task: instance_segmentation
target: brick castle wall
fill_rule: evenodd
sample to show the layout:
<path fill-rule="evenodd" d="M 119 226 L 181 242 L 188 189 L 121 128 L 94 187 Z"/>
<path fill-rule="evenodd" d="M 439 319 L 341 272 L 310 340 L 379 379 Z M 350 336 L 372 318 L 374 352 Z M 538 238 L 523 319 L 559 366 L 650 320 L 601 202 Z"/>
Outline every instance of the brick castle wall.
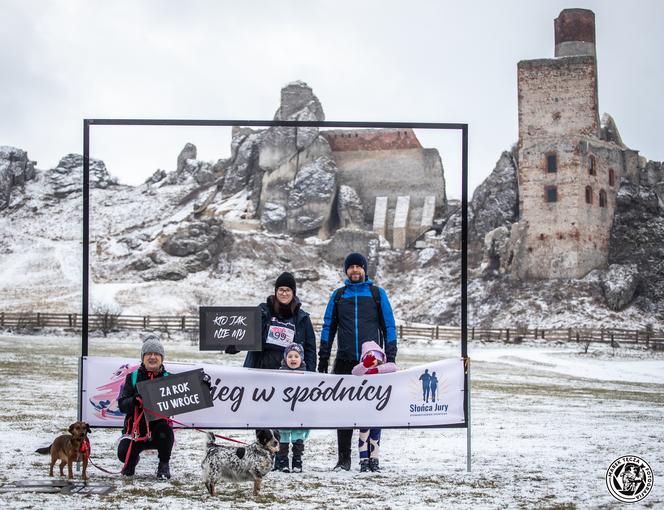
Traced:
<path fill-rule="evenodd" d="M 422 147 L 420 143 L 412 129 L 357 129 L 353 130 L 332 130 L 322 131 L 321 134 L 326 138 L 334 152 L 395 150 L 406 149 L 421 149 Z"/>
<path fill-rule="evenodd" d="M 556 59 L 544 59 L 518 62 L 518 71 L 519 140 L 523 140 L 528 137 L 579 135 L 599 136 L 599 119 L 597 101 L 597 78 L 595 58 L 587 56 Z"/>

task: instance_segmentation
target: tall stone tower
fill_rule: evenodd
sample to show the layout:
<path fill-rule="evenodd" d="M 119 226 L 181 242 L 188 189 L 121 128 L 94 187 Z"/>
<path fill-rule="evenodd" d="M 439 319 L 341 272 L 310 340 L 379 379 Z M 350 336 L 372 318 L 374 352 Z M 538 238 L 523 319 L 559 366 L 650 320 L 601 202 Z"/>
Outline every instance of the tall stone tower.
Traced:
<path fill-rule="evenodd" d="M 593 269 L 606 266 L 608 257 L 608 245 L 620 179 L 637 163 L 638 154 L 624 147 L 610 116 L 603 119 L 611 127 L 601 126 L 598 111 L 597 65 L 595 43 L 595 17 L 592 11 L 584 9 L 565 9 L 555 21 L 555 58 L 522 61 L 518 63 L 518 107 L 519 111 L 518 170 L 520 221 L 512 227 L 510 260 L 512 273 L 522 279 L 539 278 L 580 278 Z"/>

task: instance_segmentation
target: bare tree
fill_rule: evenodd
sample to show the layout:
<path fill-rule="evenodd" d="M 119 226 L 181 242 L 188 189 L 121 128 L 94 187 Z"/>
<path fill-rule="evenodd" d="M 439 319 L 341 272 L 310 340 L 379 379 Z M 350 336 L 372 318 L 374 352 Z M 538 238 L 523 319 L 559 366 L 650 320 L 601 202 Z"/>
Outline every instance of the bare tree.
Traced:
<path fill-rule="evenodd" d="M 193 316 L 198 320 L 199 312 L 199 308 L 202 306 L 214 306 L 216 297 L 213 293 L 205 289 L 195 289 L 192 293 L 192 297 L 186 310 L 188 315 Z M 184 329 L 192 345 L 198 344 L 199 340 L 199 327 L 197 326 L 191 328 L 191 327 Z"/>
<path fill-rule="evenodd" d="M 122 308 L 118 305 L 113 303 L 93 302 L 91 307 L 92 315 L 96 318 L 94 323 L 97 327 L 97 329 L 101 330 L 105 338 L 109 332 L 116 331 L 118 328 L 118 319 L 122 312 Z"/>

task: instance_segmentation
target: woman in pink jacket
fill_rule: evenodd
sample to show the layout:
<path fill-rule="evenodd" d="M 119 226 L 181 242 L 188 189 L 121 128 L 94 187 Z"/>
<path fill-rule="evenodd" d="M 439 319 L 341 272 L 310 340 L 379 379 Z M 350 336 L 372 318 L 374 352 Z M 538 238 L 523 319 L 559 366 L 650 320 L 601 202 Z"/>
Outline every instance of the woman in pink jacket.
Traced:
<path fill-rule="evenodd" d="M 383 349 L 374 341 L 367 341 L 362 344 L 362 351 L 360 362 L 352 370 L 353 375 L 361 376 L 394 372 L 398 369 L 394 362 L 386 362 L 386 355 Z M 359 429 L 359 440 L 358 445 L 360 460 L 360 472 L 376 472 L 380 471 L 379 464 L 379 453 L 381 432 L 380 428 Z"/>

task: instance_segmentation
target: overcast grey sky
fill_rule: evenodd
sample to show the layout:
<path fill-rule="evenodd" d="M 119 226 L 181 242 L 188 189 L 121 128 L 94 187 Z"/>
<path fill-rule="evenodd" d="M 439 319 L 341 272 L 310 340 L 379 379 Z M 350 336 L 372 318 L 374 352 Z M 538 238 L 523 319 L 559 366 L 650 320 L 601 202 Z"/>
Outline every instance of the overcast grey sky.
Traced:
<path fill-rule="evenodd" d="M 664 160 L 661 124 L 664 118 L 663 91 L 664 3 L 658 0 L 608 0 L 565 2 L 551 0 L 451 1 L 334 0 L 224 1 L 113 0 L 0 0 L 0 63 L 2 86 L 0 97 L 0 144 L 21 147 L 42 169 L 54 167 L 61 156 L 71 152 L 82 153 L 82 118 L 140 118 L 273 119 L 282 86 L 297 79 L 307 82 L 321 101 L 328 121 L 364 121 L 462 122 L 469 123 L 471 189 L 481 182 L 492 169 L 501 152 L 517 140 L 516 64 L 519 60 L 553 57 L 553 21 L 563 8 L 582 7 L 594 10 L 596 18 L 600 111 L 612 114 L 626 144 L 651 160 Z M 103 159 L 111 172 L 125 182 L 138 184 L 158 168 L 172 170 L 181 147 L 188 141 L 198 145 L 200 159 L 212 160 L 229 154 L 228 131 L 197 128 L 96 128 L 92 132 L 91 156 Z M 449 196 L 460 196 L 458 137 L 434 133 L 423 139 L 424 146 L 439 146 L 446 170 Z"/>

